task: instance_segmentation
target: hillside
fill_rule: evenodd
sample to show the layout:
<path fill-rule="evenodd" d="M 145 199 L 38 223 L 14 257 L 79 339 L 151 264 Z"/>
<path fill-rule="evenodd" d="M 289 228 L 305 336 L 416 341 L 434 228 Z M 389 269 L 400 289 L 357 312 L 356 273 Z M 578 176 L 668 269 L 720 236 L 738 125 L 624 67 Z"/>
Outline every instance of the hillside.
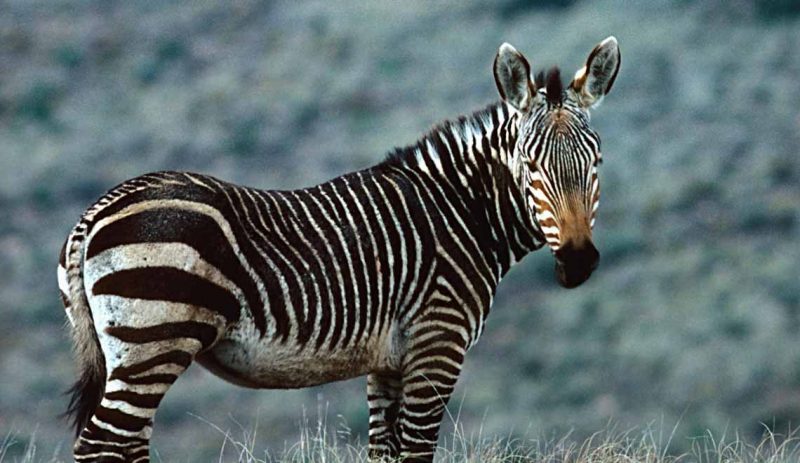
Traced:
<path fill-rule="evenodd" d="M 500 0 L 491 9 L 479 1 L 337 2 L 242 1 L 225 7 L 206 2 L 11 1 L 0 2 L 0 373 L 0 436 L 12 430 L 24 440 L 35 433 L 40 446 L 66 454 L 72 436 L 56 415 L 64 410 L 74 371 L 55 279 L 55 266 L 62 241 L 84 208 L 115 183 L 144 172 L 167 169 L 191 170 L 262 188 L 299 188 L 381 161 L 393 147 L 412 143 L 435 122 L 472 111 L 497 98 L 490 67 L 498 45 L 506 40 L 527 54 L 536 70 L 559 64 L 567 76 L 580 67 L 594 44 L 612 33 L 620 40 L 623 66 L 613 90 L 591 120 L 603 139 L 602 196 L 595 235 L 603 260 L 591 281 L 571 292 L 556 285 L 548 251 L 531 255 L 503 281 L 483 339 L 470 354 L 453 403 L 465 428 L 499 436 L 573 434 L 578 440 L 614 421 L 624 427 L 663 422 L 668 429 L 677 423 L 674 451 L 688 449 L 691 436 L 737 429 L 746 439 L 758 439 L 766 425 L 781 432 L 800 421 L 800 97 L 800 12 L 795 2 L 721 1 L 694 2 L 544 1 Z M 362 379 L 300 391 L 249 391 L 229 385 L 194 367 L 169 394 L 158 416 L 155 446 L 165 461 L 206 461 L 217 456 L 223 438 L 204 419 L 233 430 L 259 422 L 259 443 L 280 448 L 296 441 L 303 411 L 326 409 L 364 439 L 367 413 Z"/>

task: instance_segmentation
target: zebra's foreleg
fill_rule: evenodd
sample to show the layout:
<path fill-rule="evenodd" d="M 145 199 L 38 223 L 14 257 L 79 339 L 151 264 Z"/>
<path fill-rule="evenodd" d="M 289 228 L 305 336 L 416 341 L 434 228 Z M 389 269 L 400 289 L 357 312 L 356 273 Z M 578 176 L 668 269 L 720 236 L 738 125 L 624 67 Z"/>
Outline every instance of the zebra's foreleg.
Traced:
<path fill-rule="evenodd" d="M 369 455 L 371 459 L 379 461 L 383 459 L 396 459 L 399 455 L 399 444 L 396 425 L 402 387 L 402 378 L 399 372 L 394 373 L 375 373 L 368 375 L 367 384 L 367 392 L 369 408 Z"/>
<path fill-rule="evenodd" d="M 441 421 L 446 410 L 446 406 L 453 391 L 462 365 L 466 349 L 466 343 L 458 333 L 447 331 L 437 331 L 417 335 L 415 340 L 409 348 L 403 368 L 403 385 L 400 408 L 398 415 L 398 434 L 401 460 L 405 462 L 426 463 L 432 462 L 437 442 Z"/>

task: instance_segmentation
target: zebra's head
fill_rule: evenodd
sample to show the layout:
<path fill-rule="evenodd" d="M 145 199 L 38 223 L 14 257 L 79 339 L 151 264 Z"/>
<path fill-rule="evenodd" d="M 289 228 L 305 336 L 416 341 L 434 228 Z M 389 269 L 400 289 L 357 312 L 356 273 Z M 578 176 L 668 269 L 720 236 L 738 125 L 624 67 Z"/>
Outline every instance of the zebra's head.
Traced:
<path fill-rule="evenodd" d="M 600 141 L 598 135 L 589 125 L 589 110 L 597 106 L 613 85 L 620 65 L 620 55 L 617 40 L 613 37 L 609 37 L 596 46 L 589 55 L 584 67 L 578 70 L 569 86 L 564 88 L 557 68 L 551 69 L 546 76 L 542 72 L 535 80 L 531 79 L 530 65 L 523 55 L 506 42 L 500 48 L 494 62 L 494 73 L 497 86 L 503 100 L 518 113 L 518 136 L 512 160 L 529 209 L 554 254 L 556 275 L 561 285 L 568 288 L 576 287 L 587 280 L 599 262 L 599 253 L 592 241 L 592 232 L 599 199 L 599 185 L 596 168 L 601 163 Z"/>

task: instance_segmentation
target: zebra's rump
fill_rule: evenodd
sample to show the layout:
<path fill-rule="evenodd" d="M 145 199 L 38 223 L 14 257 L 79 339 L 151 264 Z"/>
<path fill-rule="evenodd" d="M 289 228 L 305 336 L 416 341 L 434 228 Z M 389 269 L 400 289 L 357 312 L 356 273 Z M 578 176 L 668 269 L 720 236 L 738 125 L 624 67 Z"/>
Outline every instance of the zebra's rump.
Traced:
<path fill-rule="evenodd" d="M 147 301 L 151 304 L 164 303 L 180 304 L 201 308 L 221 317 L 228 323 L 236 322 L 242 317 L 244 308 L 260 308 L 259 292 L 234 254 L 218 227 L 205 223 L 211 221 L 208 217 L 193 211 L 144 202 L 132 206 L 102 220 L 95 226 L 88 240 L 83 271 L 87 294 L 91 297 L 106 296 L 130 303 Z M 161 226 L 163 219 L 175 222 L 172 226 Z"/>

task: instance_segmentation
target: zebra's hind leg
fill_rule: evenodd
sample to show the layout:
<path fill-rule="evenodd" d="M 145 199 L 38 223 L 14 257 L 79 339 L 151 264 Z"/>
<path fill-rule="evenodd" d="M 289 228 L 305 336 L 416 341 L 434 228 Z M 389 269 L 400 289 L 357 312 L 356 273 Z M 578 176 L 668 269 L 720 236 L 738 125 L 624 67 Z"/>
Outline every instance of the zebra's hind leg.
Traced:
<path fill-rule="evenodd" d="M 149 462 L 149 442 L 156 410 L 168 389 L 187 368 L 197 353 L 211 346 L 219 335 L 220 327 L 212 324 L 196 321 L 162 323 L 146 327 L 108 326 L 98 335 L 105 355 L 108 374 L 102 399 L 89 422 L 80 434 L 74 448 L 74 459 L 79 462 L 113 462 L 142 463 Z"/>
<path fill-rule="evenodd" d="M 387 373 L 371 373 L 367 379 L 367 395 L 369 407 L 369 459 L 376 461 L 396 459 L 399 455 L 399 443 L 397 433 L 397 416 L 400 403 L 400 396 L 402 389 L 402 378 L 399 372 L 391 372 Z"/>

